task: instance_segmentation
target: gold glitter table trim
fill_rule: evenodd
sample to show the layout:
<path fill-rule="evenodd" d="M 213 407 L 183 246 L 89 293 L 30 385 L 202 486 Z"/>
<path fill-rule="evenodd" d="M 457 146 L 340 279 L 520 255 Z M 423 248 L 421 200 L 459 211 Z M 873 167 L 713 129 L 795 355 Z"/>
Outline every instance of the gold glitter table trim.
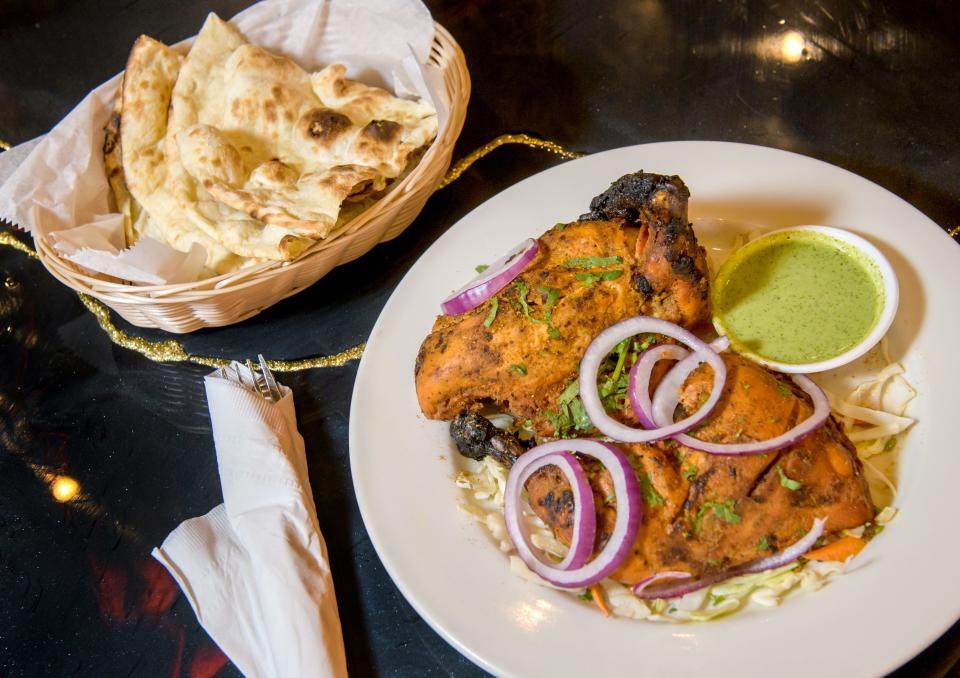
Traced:
<path fill-rule="evenodd" d="M 118 328 L 111 318 L 110 310 L 103 304 L 89 295 L 78 293 L 79 300 L 93 314 L 101 328 L 115 345 L 138 353 L 153 362 L 183 362 L 212 367 L 221 367 L 229 364 L 230 359 L 190 354 L 184 348 L 182 343 L 176 340 L 151 341 L 128 333 Z M 565 158 L 576 158 L 583 154 L 568 150 L 556 143 L 523 134 L 502 135 L 466 156 L 451 167 L 438 187 L 443 188 L 454 182 L 474 163 L 496 149 L 507 144 L 520 144 L 549 151 Z M 330 367 L 339 367 L 362 356 L 367 342 L 362 343 L 331 356 L 318 356 L 292 360 L 266 360 L 270 369 L 277 372 L 288 372 Z M 36 252 L 9 232 L 0 231 L 0 245 L 11 247 L 36 259 Z M 11 146 L 0 140 L 0 149 L 8 150 Z"/>
<path fill-rule="evenodd" d="M 470 153 L 451 167 L 437 189 L 443 188 L 457 180 L 470 166 L 496 149 L 508 144 L 518 144 L 549 151 L 568 159 L 583 157 L 582 153 L 571 151 L 552 141 L 541 139 L 524 134 L 504 134 Z"/>

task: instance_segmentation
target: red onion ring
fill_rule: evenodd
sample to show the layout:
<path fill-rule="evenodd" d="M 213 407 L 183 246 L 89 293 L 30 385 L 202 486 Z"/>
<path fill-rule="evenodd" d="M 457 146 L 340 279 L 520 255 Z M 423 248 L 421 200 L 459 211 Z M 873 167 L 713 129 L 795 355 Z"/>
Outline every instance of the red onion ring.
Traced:
<path fill-rule="evenodd" d="M 690 573 L 681 571 L 663 571 L 647 577 L 641 580 L 635 584 L 632 590 L 635 595 L 639 595 L 643 590 L 657 581 L 664 579 L 689 579 L 693 576 Z"/>
<path fill-rule="evenodd" d="M 767 440 L 729 444 L 708 442 L 683 433 L 672 436 L 676 442 L 689 448 L 715 455 L 729 456 L 759 454 L 770 452 L 795 444 L 825 424 L 830 414 L 830 407 L 828 399 L 821 389 L 811 380 L 803 375 L 790 375 L 794 382 L 806 393 L 810 396 L 814 406 L 814 410 L 809 417 L 781 435 Z M 685 380 L 690 371 L 696 367 L 696 363 L 684 364 L 691 356 L 680 361 L 663 381 L 654 396 L 653 403 L 653 418 L 655 422 L 664 422 L 672 419 L 672 414 L 679 400 L 679 390 L 668 387 L 668 379 L 676 372 Z"/>
<path fill-rule="evenodd" d="M 443 314 L 454 316 L 463 314 L 479 306 L 499 292 L 518 276 L 536 256 L 539 250 L 539 240 L 528 238 L 465 285 L 442 301 L 441 306 Z"/>
<path fill-rule="evenodd" d="M 824 532 L 826 518 L 817 518 L 806 535 L 782 552 L 743 564 L 698 580 L 663 586 L 652 589 L 648 587 L 657 578 L 676 578 L 678 572 L 664 572 L 643 579 L 634 586 L 633 591 L 637 597 L 647 600 L 676 598 L 737 576 L 762 572 L 778 568 L 795 561 L 812 548 Z"/>
<path fill-rule="evenodd" d="M 509 472 L 504 495 L 504 513 L 508 534 L 520 557 L 531 570 L 550 583 L 563 588 L 582 588 L 593 584 L 610 575 L 627 558 L 640 526 L 642 515 L 639 486 L 632 468 L 623 452 L 611 444 L 592 439 L 553 440 L 538 446 L 521 455 Z M 594 540 L 586 541 L 586 521 L 592 523 L 595 535 L 596 515 L 592 492 L 581 469 L 586 487 L 579 488 L 582 499 L 575 496 L 574 534 L 579 529 L 583 535 L 578 545 L 571 544 L 571 552 L 578 551 L 564 570 L 561 564 L 547 563 L 535 553 L 529 542 L 529 530 L 522 517 L 521 494 L 526 480 L 532 472 L 529 468 L 546 457 L 550 459 L 542 466 L 563 458 L 557 454 L 572 451 L 596 458 L 605 466 L 612 478 L 617 504 L 617 516 L 612 533 L 606 545 L 592 560 L 578 566 L 572 564 L 586 548 L 588 556 L 592 551 Z"/>
<path fill-rule="evenodd" d="M 648 349 L 631 369 L 629 391 L 631 406 L 639 421 L 646 427 L 663 426 L 672 422 L 683 384 L 691 372 L 702 362 L 697 354 L 692 354 L 683 347 L 663 345 Z M 761 454 L 777 450 L 794 444 L 823 425 L 830 414 L 829 402 L 822 390 L 810 379 L 802 375 L 791 375 L 794 383 L 810 396 L 815 409 L 810 417 L 788 431 L 772 439 L 747 443 L 724 444 L 704 441 L 681 432 L 671 435 L 675 441 L 689 448 L 712 454 L 726 456 Z M 651 402 L 649 395 L 650 374 L 656 362 L 663 359 L 675 359 L 680 360 L 661 381 Z M 711 349 L 718 352 L 725 350 L 729 345 L 728 337 L 721 337 L 709 344 Z M 686 431 L 697 424 L 689 424 L 695 418 L 701 421 L 706 417 L 699 416 L 705 408 L 706 403 L 699 411 L 676 424 L 687 422 Z"/>
<path fill-rule="evenodd" d="M 579 568 L 588 560 L 592 552 L 596 534 L 596 509 L 592 489 L 581 466 L 574 456 L 568 451 L 558 451 L 543 455 L 521 468 L 516 481 L 517 486 L 522 488 L 533 473 L 546 466 L 553 465 L 557 466 L 571 485 L 574 503 L 573 532 L 569 552 L 559 564 L 543 559 L 530 548 L 530 553 L 541 563 L 562 570 Z M 525 545 L 529 545 L 529 525 L 521 518 L 518 522 L 523 537 L 522 541 Z M 515 514 L 520 515 L 519 504 Z M 505 498 L 510 487 L 508 482 Z M 505 515 L 507 511 L 507 504 L 505 499 Z"/>
<path fill-rule="evenodd" d="M 704 342 L 690 332 L 670 322 L 646 316 L 634 316 L 608 327 L 595 338 L 588 347 L 581 361 L 579 375 L 580 396 L 586 412 L 594 426 L 603 434 L 615 440 L 632 443 L 650 442 L 662 439 L 691 428 L 708 416 L 720 397 L 726 376 L 726 368 L 722 358 Z M 620 341 L 642 333 L 652 333 L 671 337 L 689 346 L 700 361 L 710 364 L 714 372 L 714 387 L 709 398 L 695 414 L 680 422 L 668 422 L 652 430 L 637 429 L 623 424 L 611 418 L 605 411 L 598 392 L 597 377 L 602 361 Z M 649 370 L 645 379 L 638 377 L 630 391 L 640 393 L 649 388 Z"/>
<path fill-rule="evenodd" d="M 689 351 L 680 346 L 669 344 L 664 344 L 650 348 L 644 352 L 630 370 L 628 385 L 628 394 L 631 407 L 641 424 L 648 429 L 658 428 L 653 417 L 653 407 L 649 393 L 650 381 L 653 368 L 660 360 L 681 360 L 689 356 Z M 708 347 L 719 354 L 730 346 L 730 338 L 723 336 L 710 343 Z M 678 425 L 696 417 L 697 422 L 691 423 L 680 431 L 682 432 L 697 425 L 709 412 L 702 416 L 699 411 L 676 425 Z M 679 392 L 683 382 L 681 381 L 677 388 Z M 706 408 L 706 402 L 700 411 Z"/>

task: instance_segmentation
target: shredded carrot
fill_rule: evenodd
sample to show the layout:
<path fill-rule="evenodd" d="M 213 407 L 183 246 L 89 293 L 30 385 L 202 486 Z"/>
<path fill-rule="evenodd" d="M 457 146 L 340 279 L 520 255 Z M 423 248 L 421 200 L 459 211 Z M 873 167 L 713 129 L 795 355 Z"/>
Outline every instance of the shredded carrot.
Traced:
<path fill-rule="evenodd" d="M 849 536 L 845 536 L 820 548 L 805 553 L 803 557 L 808 560 L 827 561 L 844 561 L 860 552 L 864 547 L 866 542 L 860 538 Z"/>
<path fill-rule="evenodd" d="M 604 615 L 606 617 L 610 617 L 612 613 L 605 599 L 603 589 L 600 584 L 594 584 L 589 589 L 591 592 L 593 600 Z"/>

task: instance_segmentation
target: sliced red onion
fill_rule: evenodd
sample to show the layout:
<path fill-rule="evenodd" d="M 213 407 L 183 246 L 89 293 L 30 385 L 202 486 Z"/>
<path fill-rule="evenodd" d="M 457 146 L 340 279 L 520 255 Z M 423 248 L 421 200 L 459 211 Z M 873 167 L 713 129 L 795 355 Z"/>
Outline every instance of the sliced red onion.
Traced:
<path fill-rule="evenodd" d="M 683 433 L 672 436 L 674 440 L 687 447 L 711 454 L 727 456 L 761 454 L 777 450 L 794 444 L 824 425 L 830 414 L 830 406 L 827 397 L 814 382 L 804 375 L 790 375 L 794 382 L 811 397 L 815 409 L 809 417 L 794 427 L 777 437 L 760 441 L 728 444 L 708 442 Z M 679 398 L 679 393 L 665 392 L 664 397 L 660 398 L 661 392 L 659 388 L 654 397 L 654 420 L 658 422 L 672 420 L 672 415 Z M 684 361 L 680 361 L 671 372 L 681 367 Z"/>
<path fill-rule="evenodd" d="M 641 425 L 649 429 L 659 428 L 654 419 L 653 406 L 649 394 L 652 371 L 657 363 L 662 360 L 683 360 L 691 353 L 679 345 L 664 344 L 650 348 L 644 352 L 631 369 L 628 384 L 628 395 L 631 406 Z M 686 424 L 680 431 L 688 430 L 698 424 L 709 415 L 719 398 L 719 394 L 711 406 L 709 400 L 695 413 L 675 425 Z M 726 350 L 730 344 L 730 338 L 723 336 L 710 343 L 709 348 L 718 353 Z M 682 380 L 677 387 L 678 394 L 683 384 Z M 675 368 L 663 378 L 665 379 L 673 372 Z M 716 378 L 713 389 L 717 390 Z"/>
<path fill-rule="evenodd" d="M 635 540 L 641 522 L 642 512 L 639 487 L 633 470 L 623 452 L 611 444 L 592 439 L 554 440 L 538 446 L 521 455 L 510 470 L 504 495 L 504 512 L 508 534 L 520 557 L 531 570 L 550 583 L 562 588 L 582 588 L 593 584 L 611 574 L 626 558 Z M 616 519 L 612 533 L 606 545 L 592 560 L 578 567 L 572 565 L 564 570 L 560 565 L 546 562 L 535 553 L 530 544 L 528 529 L 521 512 L 521 493 L 528 475 L 528 468 L 543 458 L 558 459 L 557 454 L 571 451 L 590 456 L 601 462 L 610 474 L 613 483 L 617 505 Z M 575 532 L 579 521 L 591 520 L 595 531 L 596 515 L 592 500 L 592 491 L 587 484 L 586 489 L 581 488 L 581 494 L 589 499 L 589 511 L 586 498 L 581 505 L 575 494 L 576 510 L 581 512 L 574 518 Z M 587 548 L 592 551 L 592 541 Z"/>
<path fill-rule="evenodd" d="M 647 577 L 641 580 L 635 584 L 632 590 L 635 595 L 639 594 L 645 589 L 657 581 L 665 579 L 679 579 L 686 580 L 692 577 L 691 573 L 680 571 L 663 571 Z"/>
<path fill-rule="evenodd" d="M 681 582 L 651 589 L 649 586 L 655 577 L 668 578 L 668 576 L 674 577 L 679 573 L 673 572 L 664 572 L 642 580 L 635 585 L 634 592 L 639 598 L 648 600 L 676 598 L 737 576 L 762 572 L 778 568 L 795 561 L 812 548 L 824 532 L 826 519 L 817 517 L 808 533 L 782 552 L 743 564 L 698 580 Z"/>
<path fill-rule="evenodd" d="M 579 376 L 580 396 L 586 412 L 597 429 L 614 440 L 633 443 L 649 442 L 665 438 L 688 429 L 707 416 L 719 400 L 726 374 L 726 368 L 722 358 L 704 342 L 690 332 L 670 322 L 646 316 L 634 316 L 609 327 L 595 338 L 588 347 L 581 361 Z M 653 430 L 647 430 L 630 427 L 615 420 L 607 414 L 600 398 L 597 385 L 597 376 L 602 361 L 620 341 L 642 333 L 652 333 L 671 337 L 689 346 L 701 362 L 707 362 L 714 369 L 714 388 L 708 401 L 692 416 L 675 424 L 670 421 Z M 639 393 L 649 386 L 649 371 L 646 379 L 634 379 L 635 389 L 629 389 Z"/>
<path fill-rule="evenodd" d="M 559 468 L 571 486 L 574 504 L 574 513 L 572 518 L 573 530 L 569 551 L 561 562 L 557 563 L 543 559 L 530 548 L 530 554 L 543 564 L 562 570 L 567 570 L 581 567 L 589 558 L 593 550 L 596 534 L 596 509 L 592 489 L 580 464 L 570 452 L 558 451 L 540 456 L 522 468 L 517 477 L 516 486 L 522 489 L 531 475 L 545 466 L 553 465 Z M 522 518 L 518 523 L 523 534 L 522 542 L 529 545 L 529 527 Z M 508 485 L 504 496 L 508 496 L 510 485 Z M 507 503 L 505 498 L 505 514 L 507 511 Z M 520 514 L 519 502 L 516 513 Z"/>
<path fill-rule="evenodd" d="M 479 306 L 499 292 L 520 274 L 535 257 L 539 250 L 539 242 L 532 238 L 524 241 L 500 259 L 492 264 L 474 279 L 442 301 L 441 308 L 444 314 L 453 316 L 465 313 Z"/>
<path fill-rule="evenodd" d="M 689 355 L 689 351 L 678 345 L 670 344 L 661 344 L 644 351 L 630 370 L 627 390 L 630 404 L 633 411 L 642 426 L 647 429 L 654 429 L 658 428 L 652 417 L 652 405 L 649 394 L 652 371 L 657 363 L 663 360 L 680 360 Z"/>

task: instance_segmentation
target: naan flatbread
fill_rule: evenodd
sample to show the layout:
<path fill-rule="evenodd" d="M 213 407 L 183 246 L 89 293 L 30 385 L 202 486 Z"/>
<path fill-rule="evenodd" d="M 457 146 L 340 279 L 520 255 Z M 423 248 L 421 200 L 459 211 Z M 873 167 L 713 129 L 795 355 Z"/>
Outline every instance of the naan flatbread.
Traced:
<path fill-rule="evenodd" d="M 161 240 L 184 252 L 199 243 L 208 251 L 207 267 L 218 274 L 261 259 L 290 260 L 367 207 L 414 165 L 437 133 L 437 114 L 427 102 L 401 100 L 382 90 L 346 80 L 344 66 L 336 64 L 311 75 L 292 62 L 248 43 L 235 27 L 210 14 L 185 59 L 158 41 L 142 35 L 133 46 L 113 116 L 105 129 L 104 158 L 106 172 L 120 211 L 125 213 L 127 245 L 143 234 Z"/>
<path fill-rule="evenodd" d="M 214 200 L 270 224 L 310 238 L 324 238 L 335 229 L 342 203 L 350 197 L 380 191 L 403 173 L 409 162 L 437 133 L 436 111 L 427 102 L 401 100 L 385 91 L 344 79 L 345 66 L 335 64 L 312 76 L 290 60 L 245 42 L 237 31 L 211 13 L 187 57 L 175 90 L 167 140 L 169 156 L 176 154 L 182 167 Z M 171 150 L 171 137 L 178 149 Z"/>
<path fill-rule="evenodd" d="M 207 266 L 217 274 L 234 270 L 244 263 L 241 257 L 291 258 L 299 252 L 285 253 L 280 244 L 286 234 L 266 233 L 263 224 L 251 219 L 244 213 L 203 204 L 194 195 L 192 200 L 182 200 L 174 192 L 174 179 L 180 174 L 167 156 L 167 115 L 174 87 L 178 79 L 182 58 L 167 46 L 146 36 L 140 36 L 131 53 L 124 78 L 120 124 L 120 147 L 125 183 L 130 192 L 148 214 L 148 220 L 136 219 L 132 222 L 146 234 L 161 240 L 182 251 L 189 251 L 194 242 L 200 244 L 207 250 Z M 234 225 L 235 230 L 244 229 L 242 247 L 232 247 L 195 226 L 195 222 L 213 218 Z"/>

